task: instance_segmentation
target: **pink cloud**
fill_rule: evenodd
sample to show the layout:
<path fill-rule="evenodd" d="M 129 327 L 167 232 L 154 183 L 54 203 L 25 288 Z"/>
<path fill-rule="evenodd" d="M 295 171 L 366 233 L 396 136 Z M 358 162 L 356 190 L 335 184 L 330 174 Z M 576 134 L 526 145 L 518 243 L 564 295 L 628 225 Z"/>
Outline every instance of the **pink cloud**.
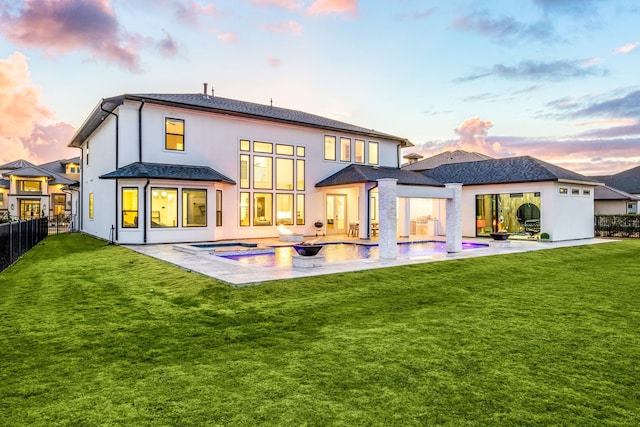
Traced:
<path fill-rule="evenodd" d="M 282 60 L 280 59 L 269 56 L 267 57 L 267 61 L 271 67 L 275 68 L 279 67 L 282 64 Z"/>
<path fill-rule="evenodd" d="M 499 156 L 504 154 L 500 143 L 487 141 L 488 130 L 494 125 L 491 121 L 484 121 L 477 117 L 468 119 L 458 128 L 454 129 L 454 133 L 459 134 L 459 140 L 453 144 L 453 148 L 468 151 L 472 151 L 482 153 L 494 157 Z"/>
<path fill-rule="evenodd" d="M 164 34 L 165 34 L 165 38 L 157 42 L 156 45 L 157 48 L 162 55 L 163 56 L 169 58 L 176 56 L 178 53 L 178 45 L 177 43 L 166 30 L 163 30 Z"/>
<path fill-rule="evenodd" d="M 635 50 L 639 47 L 640 47 L 640 42 L 636 42 L 615 48 L 612 52 L 613 55 L 620 54 L 627 54 L 632 52 Z"/>
<path fill-rule="evenodd" d="M 0 136 L 0 162 L 5 163 L 22 158 L 38 164 L 67 157 L 78 156 L 77 150 L 70 150 L 65 146 L 75 131 L 71 124 L 61 123 L 50 124 L 54 117 L 54 113 L 47 107 L 40 102 L 41 92 L 39 88 L 31 84 L 29 71 L 26 57 L 20 53 L 14 53 L 7 59 L 0 59 Z"/>
<path fill-rule="evenodd" d="M 238 38 L 237 34 L 233 32 L 228 31 L 226 32 L 221 32 L 217 35 L 217 39 L 222 42 L 227 43 L 231 43 L 235 42 L 239 39 Z"/>
<path fill-rule="evenodd" d="M 315 0 L 309 7 L 307 11 L 309 15 L 327 15 L 336 13 L 340 14 L 344 13 L 354 15 L 356 14 L 358 4 L 357 0 Z"/>
<path fill-rule="evenodd" d="M 185 5 L 181 3 L 175 3 L 177 21 L 184 25 L 199 27 L 201 25 L 199 18 L 204 15 L 212 15 L 216 12 L 215 5 L 209 4 L 203 7 L 198 1 L 193 1 Z"/>
<path fill-rule="evenodd" d="M 250 0 L 254 4 L 264 6 L 273 6 L 289 10 L 293 10 L 298 9 L 301 7 L 300 3 L 294 0 Z"/>
<path fill-rule="evenodd" d="M 118 64 L 132 71 L 140 71 L 137 38 L 122 31 L 108 0 L 25 0 L 24 8 L 13 14 L 6 9 L 2 13 L 3 24 L 0 30 L 9 41 L 21 46 L 43 50 L 47 55 L 56 55 L 79 50 L 88 50 L 94 57 Z"/>
<path fill-rule="evenodd" d="M 290 21 L 286 22 L 281 23 L 268 25 L 264 27 L 267 31 L 275 33 L 285 33 L 289 32 L 295 35 L 299 35 L 302 31 L 302 26 L 295 21 Z"/>

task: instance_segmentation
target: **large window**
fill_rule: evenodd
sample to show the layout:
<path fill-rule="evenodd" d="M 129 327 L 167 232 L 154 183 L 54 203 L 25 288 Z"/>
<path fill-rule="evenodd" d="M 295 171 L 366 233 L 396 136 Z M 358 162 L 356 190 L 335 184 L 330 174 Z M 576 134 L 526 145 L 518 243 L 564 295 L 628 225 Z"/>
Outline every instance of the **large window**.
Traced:
<path fill-rule="evenodd" d="M 151 228 L 177 227 L 178 211 L 178 200 L 177 189 L 173 188 L 152 188 L 151 207 Z"/>
<path fill-rule="evenodd" d="M 305 195 L 303 194 L 297 194 L 296 209 L 296 225 L 304 225 L 305 223 Z"/>
<path fill-rule="evenodd" d="M 304 191 L 305 189 L 305 161 L 300 159 L 299 158 L 296 162 L 297 167 L 296 170 L 296 190 L 300 191 Z"/>
<path fill-rule="evenodd" d="M 278 225 L 293 225 L 294 199 L 293 194 L 276 194 L 276 213 L 277 217 L 276 219 Z"/>
<path fill-rule="evenodd" d="M 239 223 L 241 227 L 252 226 L 304 225 L 305 217 L 304 194 L 297 193 L 305 191 L 305 146 L 277 143 L 271 143 L 241 139 L 239 158 L 240 162 L 239 177 L 240 198 L 239 215 Z"/>
<path fill-rule="evenodd" d="M 18 180 L 18 194 L 41 194 L 41 186 L 42 182 L 34 180 Z"/>
<path fill-rule="evenodd" d="M 276 158 L 276 190 L 293 190 L 294 184 L 294 160 L 289 158 Z"/>
<path fill-rule="evenodd" d="M 324 159 L 327 160 L 336 160 L 336 137 L 334 136 L 325 136 L 324 139 Z"/>
<path fill-rule="evenodd" d="M 489 236 L 492 232 L 509 232 L 513 237 L 520 236 L 527 238 L 537 234 L 540 230 L 541 221 L 540 192 L 526 193 L 490 194 L 476 195 L 476 236 Z"/>
<path fill-rule="evenodd" d="M 171 118 L 165 118 L 165 130 L 166 134 L 165 145 L 165 149 L 169 150 L 184 151 L 184 120 Z"/>
<path fill-rule="evenodd" d="M 365 141 L 356 139 L 355 142 L 355 157 L 354 161 L 357 163 L 364 163 L 365 159 Z"/>
<path fill-rule="evenodd" d="M 64 215 L 66 208 L 66 195 L 64 194 L 55 194 L 51 197 L 53 197 L 53 215 L 56 216 Z"/>
<path fill-rule="evenodd" d="M 207 189 L 182 189 L 182 227 L 205 227 L 207 224 Z"/>
<path fill-rule="evenodd" d="M 250 193 L 246 192 L 241 192 L 240 195 L 240 226 L 250 226 Z"/>
<path fill-rule="evenodd" d="M 369 142 L 369 164 L 377 165 L 379 163 L 378 152 L 378 143 L 376 142 Z"/>
<path fill-rule="evenodd" d="M 254 217 L 253 221 L 255 226 L 268 226 L 273 225 L 273 195 L 270 193 L 254 193 Z"/>
<path fill-rule="evenodd" d="M 216 190 L 216 226 L 218 227 L 222 226 L 222 190 Z"/>
<path fill-rule="evenodd" d="M 247 154 L 240 154 L 240 188 L 250 188 L 250 164 L 249 166 L 250 160 L 250 156 Z"/>
<path fill-rule="evenodd" d="M 351 160 L 351 139 L 349 138 L 341 137 L 340 140 L 340 160 L 344 162 L 350 162 Z"/>
<path fill-rule="evenodd" d="M 273 161 L 273 157 L 254 156 L 254 163 L 253 174 L 254 180 L 253 187 L 257 189 L 272 189 Z"/>
<path fill-rule="evenodd" d="M 138 188 L 132 187 L 134 188 L 122 188 L 122 228 L 138 228 Z"/>

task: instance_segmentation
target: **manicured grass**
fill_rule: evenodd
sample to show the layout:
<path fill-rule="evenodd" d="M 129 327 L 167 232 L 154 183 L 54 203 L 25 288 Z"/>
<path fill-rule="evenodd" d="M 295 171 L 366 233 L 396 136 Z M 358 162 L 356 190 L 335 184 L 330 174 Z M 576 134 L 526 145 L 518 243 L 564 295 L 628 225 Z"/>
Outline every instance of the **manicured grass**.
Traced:
<path fill-rule="evenodd" d="M 0 276 L 0 424 L 9 426 L 94 425 L 432 425 L 640 425 L 640 240 L 502 256 L 476 258 L 276 282 L 240 289 L 78 234 L 50 236 Z"/>

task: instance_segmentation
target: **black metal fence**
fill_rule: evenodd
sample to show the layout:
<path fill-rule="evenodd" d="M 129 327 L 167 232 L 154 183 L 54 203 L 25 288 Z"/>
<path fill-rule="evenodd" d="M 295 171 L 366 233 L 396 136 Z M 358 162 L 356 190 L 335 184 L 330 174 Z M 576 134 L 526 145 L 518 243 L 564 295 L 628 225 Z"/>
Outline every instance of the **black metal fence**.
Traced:
<path fill-rule="evenodd" d="M 46 217 L 31 220 L 11 222 L 0 224 L 0 272 L 12 264 L 22 255 L 29 250 L 48 235 L 48 219 Z"/>
<path fill-rule="evenodd" d="M 640 215 L 595 215 L 595 236 L 604 237 L 631 237 L 640 238 Z"/>

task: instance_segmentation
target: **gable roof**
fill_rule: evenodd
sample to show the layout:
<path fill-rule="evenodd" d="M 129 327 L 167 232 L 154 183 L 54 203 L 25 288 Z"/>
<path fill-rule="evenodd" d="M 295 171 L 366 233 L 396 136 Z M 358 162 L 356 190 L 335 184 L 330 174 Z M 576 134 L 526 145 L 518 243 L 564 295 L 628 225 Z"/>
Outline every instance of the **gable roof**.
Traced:
<path fill-rule="evenodd" d="M 100 176 L 99 178 L 104 179 L 139 178 L 162 179 L 200 181 L 217 182 L 221 182 L 235 185 L 235 181 L 218 172 L 207 166 L 196 166 L 135 162 L 111 172 Z"/>
<path fill-rule="evenodd" d="M 3 165 L 0 165 L 0 170 L 11 170 L 18 169 L 35 166 L 36 165 L 32 163 L 22 159 L 20 159 L 15 161 L 7 163 Z"/>
<path fill-rule="evenodd" d="M 605 185 L 601 186 L 596 186 L 594 190 L 594 200 L 640 200 L 640 196 L 633 195 L 623 191 Z"/>
<path fill-rule="evenodd" d="M 436 180 L 412 171 L 405 171 L 399 168 L 385 167 L 378 167 L 363 165 L 350 164 L 334 174 L 318 182 L 315 186 L 320 187 L 370 182 L 376 182 L 378 179 L 389 178 L 397 179 L 397 185 L 418 185 L 444 187 L 444 184 Z"/>
<path fill-rule="evenodd" d="M 527 182 L 540 182 L 547 181 L 572 182 L 596 185 L 601 184 L 593 179 L 529 156 L 518 157 L 449 164 L 444 164 L 433 169 L 426 170 L 423 174 L 445 183 L 461 183 L 465 185 L 476 185 Z"/>
<path fill-rule="evenodd" d="M 457 163 L 486 160 L 492 159 L 492 157 L 476 152 L 469 152 L 462 150 L 456 150 L 454 151 L 446 151 L 431 157 L 419 161 L 404 165 L 401 168 L 405 170 L 422 171 L 435 168 L 443 164 Z M 404 156 L 405 158 L 409 158 L 408 156 Z"/>
<path fill-rule="evenodd" d="M 80 165 L 80 157 L 74 157 L 76 158 L 58 160 L 43 164 L 38 166 L 53 173 L 62 174 L 66 174 L 66 165 L 71 163 Z"/>
<path fill-rule="evenodd" d="M 640 194 L 640 166 L 612 175 L 602 176 L 594 176 L 593 179 L 599 180 L 609 186 L 622 191 L 633 194 Z"/>
<path fill-rule="evenodd" d="M 79 147 L 100 125 L 107 116 L 126 101 L 142 102 L 209 112 L 305 126 L 323 129 L 328 131 L 347 132 L 372 138 L 382 138 L 397 141 L 403 147 L 414 146 L 411 142 L 404 138 L 320 116 L 300 111 L 220 97 L 201 94 L 126 94 L 105 99 L 98 104 L 73 137 L 68 146 Z"/>

